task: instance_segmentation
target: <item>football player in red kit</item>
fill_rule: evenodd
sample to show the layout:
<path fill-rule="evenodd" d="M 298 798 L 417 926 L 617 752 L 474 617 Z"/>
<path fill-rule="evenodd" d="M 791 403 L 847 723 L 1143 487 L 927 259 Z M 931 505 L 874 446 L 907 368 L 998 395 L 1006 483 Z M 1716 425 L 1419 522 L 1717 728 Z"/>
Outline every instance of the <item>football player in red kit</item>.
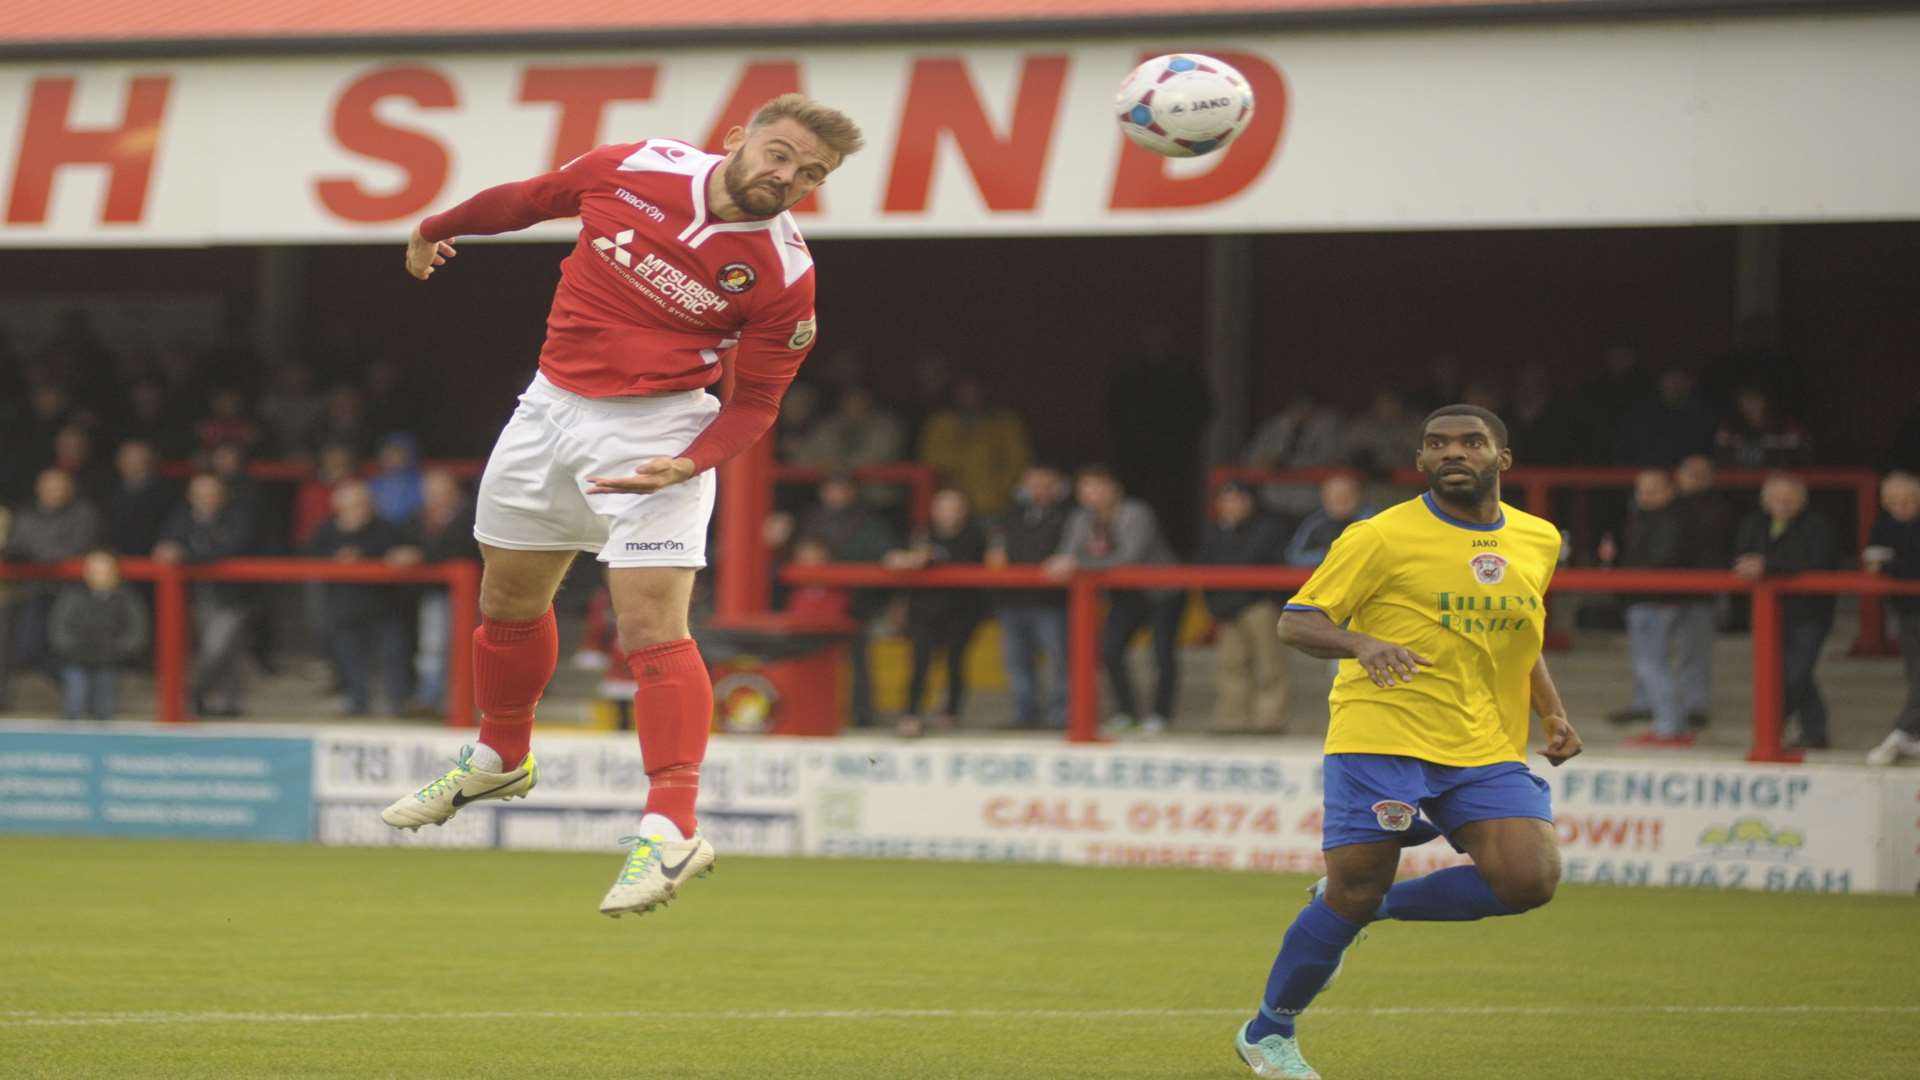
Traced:
<path fill-rule="evenodd" d="M 599 910 L 609 915 L 652 910 L 710 868 L 715 851 L 696 831 L 694 809 L 712 709 L 712 685 L 688 626 L 690 598 L 714 502 L 714 467 L 752 445 L 774 422 L 780 400 L 815 339 L 814 272 L 808 248 L 788 211 L 863 144 L 859 129 L 843 114 L 795 93 L 770 101 L 724 138 L 724 156 L 665 138 L 601 147 L 546 175 L 494 187 L 420 223 L 409 240 L 405 268 L 424 281 L 455 256 L 455 237 L 504 233 L 556 218 L 581 217 L 579 240 L 562 265 L 537 374 L 496 443 L 480 483 L 475 530 L 484 558 L 480 626 L 473 637 L 476 701 L 482 714 L 478 744 L 463 748 L 454 769 L 383 811 L 384 821 L 400 829 L 444 822 L 469 802 L 525 796 L 538 780 L 529 737 L 536 707 L 558 661 L 552 600 L 576 551 L 591 550 L 607 565 L 620 649 L 638 685 L 634 715 L 649 785 L 645 812 L 626 862 Z M 707 391 L 722 379 L 723 357 L 731 389 L 724 403 Z"/>

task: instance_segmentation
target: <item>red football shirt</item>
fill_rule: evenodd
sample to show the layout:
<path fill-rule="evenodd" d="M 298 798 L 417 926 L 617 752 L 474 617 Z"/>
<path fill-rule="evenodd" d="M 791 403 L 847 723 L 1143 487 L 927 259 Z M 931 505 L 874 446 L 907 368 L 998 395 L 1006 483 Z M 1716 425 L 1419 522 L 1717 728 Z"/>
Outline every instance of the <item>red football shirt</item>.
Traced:
<path fill-rule="evenodd" d="M 565 260 L 548 319 L 539 368 L 553 384 L 584 396 L 651 395 L 711 386 L 722 378 L 721 357 L 731 352 L 734 386 L 720 414 L 685 453 L 702 470 L 749 447 L 772 423 L 780 400 L 815 339 L 813 260 L 791 214 L 740 221 L 713 219 L 706 198 L 708 177 L 723 159 L 678 141 L 656 139 L 597 148 L 552 173 L 490 189 L 421 224 L 426 240 L 512 231 L 546 220 L 578 215 L 582 222 L 579 240 Z"/>

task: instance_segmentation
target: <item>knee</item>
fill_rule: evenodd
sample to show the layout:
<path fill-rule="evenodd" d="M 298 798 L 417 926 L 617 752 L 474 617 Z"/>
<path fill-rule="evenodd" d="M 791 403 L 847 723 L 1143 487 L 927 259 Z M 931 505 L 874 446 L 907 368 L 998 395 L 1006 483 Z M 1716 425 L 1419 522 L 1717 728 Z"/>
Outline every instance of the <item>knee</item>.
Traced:
<path fill-rule="evenodd" d="M 1522 872 L 1505 874 L 1488 882 L 1500 901 L 1517 913 L 1531 910 L 1544 906 L 1552 900 L 1557 889 L 1560 868 L 1556 864 Z"/>
<path fill-rule="evenodd" d="M 664 610 L 650 607 L 631 612 L 621 613 L 616 620 L 618 641 L 624 654 L 653 646 L 685 638 L 689 635 L 685 618 Z"/>
<path fill-rule="evenodd" d="M 479 604 L 482 615 L 490 620 L 512 622 L 524 622 L 541 618 L 552 605 L 552 597 L 539 590 L 520 587 L 488 577 L 483 580 Z"/>
<path fill-rule="evenodd" d="M 1345 881 L 1330 879 L 1324 899 L 1328 906 L 1343 917 L 1355 922 L 1367 922 L 1372 920 L 1390 887 L 1390 881 L 1372 880 Z"/>

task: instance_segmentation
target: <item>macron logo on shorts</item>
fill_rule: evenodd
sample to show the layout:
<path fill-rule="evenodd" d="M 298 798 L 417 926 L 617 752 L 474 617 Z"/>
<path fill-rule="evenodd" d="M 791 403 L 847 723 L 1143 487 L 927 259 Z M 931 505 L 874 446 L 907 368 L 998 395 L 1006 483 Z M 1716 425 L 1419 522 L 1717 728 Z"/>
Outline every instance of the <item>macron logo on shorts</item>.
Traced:
<path fill-rule="evenodd" d="M 653 542 L 638 542 L 630 541 L 625 543 L 624 547 L 627 552 L 678 552 L 686 550 L 683 542 L 670 540 Z"/>

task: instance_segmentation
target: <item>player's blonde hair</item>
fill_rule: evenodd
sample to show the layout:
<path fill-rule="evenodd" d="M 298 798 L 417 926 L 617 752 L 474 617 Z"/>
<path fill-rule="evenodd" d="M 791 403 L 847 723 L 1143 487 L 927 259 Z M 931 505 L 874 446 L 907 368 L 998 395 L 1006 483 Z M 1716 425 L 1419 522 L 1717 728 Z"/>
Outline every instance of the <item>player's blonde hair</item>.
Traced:
<path fill-rule="evenodd" d="M 793 119 L 818 138 L 841 159 L 858 151 L 864 146 L 864 138 L 858 126 L 842 112 L 799 93 L 786 93 L 768 101 L 759 108 L 748 125 L 749 129 L 758 129 L 783 119 Z"/>

